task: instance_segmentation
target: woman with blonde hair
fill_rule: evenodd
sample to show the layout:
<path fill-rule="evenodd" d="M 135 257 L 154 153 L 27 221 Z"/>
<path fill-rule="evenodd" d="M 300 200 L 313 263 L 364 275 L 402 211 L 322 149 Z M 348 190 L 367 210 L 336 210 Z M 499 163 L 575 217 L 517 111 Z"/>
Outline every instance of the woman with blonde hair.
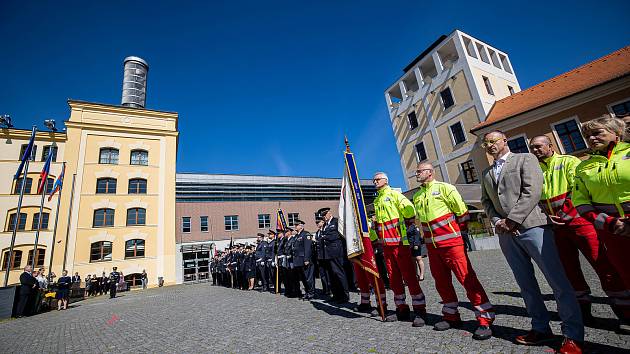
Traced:
<path fill-rule="evenodd" d="M 607 116 L 603 116 L 587 122 L 582 125 L 582 131 L 591 150 L 591 156 L 577 166 L 575 174 L 575 185 L 573 190 L 572 201 L 580 215 L 594 224 L 600 240 L 606 247 L 608 257 L 610 262 L 618 273 L 624 285 L 623 296 L 618 298 L 613 310 L 620 320 L 620 331 L 624 333 L 630 333 L 630 258 L 627 254 L 630 249 L 630 176 L 630 143 L 624 142 L 626 127 L 623 120 Z"/>

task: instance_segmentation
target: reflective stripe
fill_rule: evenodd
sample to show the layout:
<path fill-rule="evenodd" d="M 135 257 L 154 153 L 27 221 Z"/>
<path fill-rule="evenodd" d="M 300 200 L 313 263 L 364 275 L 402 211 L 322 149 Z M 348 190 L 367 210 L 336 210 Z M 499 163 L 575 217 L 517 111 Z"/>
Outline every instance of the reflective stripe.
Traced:
<path fill-rule="evenodd" d="M 487 302 L 477 306 L 474 306 L 474 308 L 481 311 L 485 311 L 488 310 L 493 309 L 493 307 L 491 303 L 489 302 Z"/>
<path fill-rule="evenodd" d="M 458 222 L 461 223 L 465 222 L 470 220 L 470 214 L 467 212 L 462 215 L 458 217 L 457 218 Z"/>
<path fill-rule="evenodd" d="M 575 291 L 575 296 L 579 298 L 580 297 L 586 296 L 590 294 L 591 293 L 590 290 L 584 290 L 582 291 Z"/>
<path fill-rule="evenodd" d="M 442 220 L 439 221 L 434 223 L 430 223 L 431 229 L 434 230 L 447 225 L 455 221 L 455 217 L 454 216 L 450 216 L 449 218 Z"/>
<path fill-rule="evenodd" d="M 457 314 L 458 312 L 458 310 L 456 306 L 455 308 L 447 307 L 445 304 L 442 309 L 443 314 L 444 313 L 451 314 Z"/>
<path fill-rule="evenodd" d="M 410 296 L 412 297 L 412 305 L 422 305 L 426 304 L 425 299 L 425 297 L 423 293 L 419 294 Z"/>
<path fill-rule="evenodd" d="M 406 295 L 404 294 L 400 294 L 402 295 L 396 295 L 395 294 L 394 299 L 403 299 L 403 301 L 406 297 Z"/>
<path fill-rule="evenodd" d="M 477 313 L 476 311 L 476 316 L 479 317 L 487 319 L 492 319 L 492 320 L 496 318 L 495 312 L 491 311 L 487 311 L 489 312 L 483 312 Z"/>
<path fill-rule="evenodd" d="M 389 230 L 397 228 L 399 223 L 397 222 L 399 221 L 394 222 L 396 223 L 386 224 L 383 225 L 385 230 Z"/>
<path fill-rule="evenodd" d="M 604 213 L 599 213 L 593 223 L 596 229 L 603 230 L 605 229 L 605 222 L 608 215 Z"/>
<path fill-rule="evenodd" d="M 606 295 L 609 297 L 630 297 L 630 290 L 623 290 L 619 291 L 605 291 Z"/>
<path fill-rule="evenodd" d="M 429 237 L 425 237 L 426 240 L 432 240 L 432 238 L 434 242 L 438 242 L 454 238 L 459 237 L 461 237 L 461 233 L 459 232 L 455 232 L 457 233 L 453 233 L 439 236 L 432 237 L 434 238 Z"/>
<path fill-rule="evenodd" d="M 370 296 L 370 293 L 361 293 L 361 297 L 364 298 L 368 298 L 369 300 Z"/>
<path fill-rule="evenodd" d="M 396 306 L 403 305 L 405 304 L 405 300 L 403 299 L 404 300 L 395 299 L 394 301 Z"/>
<path fill-rule="evenodd" d="M 387 243 L 398 243 L 402 240 L 401 239 L 400 237 L 396 238 L 384 238 L 384 241 Z"/>

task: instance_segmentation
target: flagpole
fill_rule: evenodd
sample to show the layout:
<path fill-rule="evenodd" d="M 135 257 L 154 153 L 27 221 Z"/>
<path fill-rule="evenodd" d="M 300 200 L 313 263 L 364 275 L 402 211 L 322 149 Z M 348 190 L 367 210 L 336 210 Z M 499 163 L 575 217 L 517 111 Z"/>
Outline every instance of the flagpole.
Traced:
<path fill-rule="evenodd" d="M 64 250 L 63 269 L 66 269 L 66 262 L 67 258 L 68 244 L 70 228 L 70 223 L 72 214 L 73 202 L 75 187 L 76 174 L 73 174 L 72 186 L 70 198 L 70 202 L 68 214 L 67 226 L 65 243 Z"/>
<path fill-rule="evenodd" d="M 55 219 L 54 230 L 53 228 L 52 244 L 50 253 L 49 270 L 49 274 L 52 274 L 52 269 L 54 252 L 56 236 L 57 229 L 59 216 L 61 195 L 63 190 L 63 179 L 59 191 L 57 205 Z M 65 162 L 63 162 L 62 167 L 62 173 L 65 173 Z M 62 179 L 66 176 L 61 176 Z"/>
<path fill-rule="evenodd" d="M 5 275 L 4 284 L 5 288 L 8 284 L 8 280 L 11 267 L 13 260 L 13 248 L 14 248 L 17 230 L 19 228 L 19 224 L 21 207 L 27 179 L 29 163 L 32 155 L 32 148 L 30 151 L 31 156 L 27 156 L 26 159 L 24 169 L 24 176 L 22 180 L 16 213 L 15 223 L 13 228 L 11 241 L 9 251 L 7 262 L 7 267 Z M 34 136 L 36 131 L 36 126 L 32 126 L 32 136 Z M 17 176 L 17 180 L 19 180 L 19 176 Z M 24 156 L 21 157 L 24 158 Z"/>
<path fill-rule="evenodd" d="M 30 158 L 29 156 L 25 163 L 24 170 L 24 176 L 22 179 L 22 185 L 21 185 L 16 214 L 15 222 L 13 226 L 12 236 L 9 251 L 7 262 L 8 261 L 4 282 L 5 288 L 8 284 L 9 275 L 13 261 L 13 251 L 15 243 L 16 235 L 18 227 L 19 229 L 20 218 L 20 214 L 26 182 Z"/>
<path fill-rule="evenodd" d="M 38 223 L 35 236 L 34 247 L 33 251 L 32 264 L 33 268 L 37 267 L 36 266 L 37 249 L 39 236 L 42 223 L 43 219 L 43 208 L 44 200 L 46 192 L 47 182 L 48 176 L 44 176 L 45 180 L 39 182 L 43 184 L 41 195 L 41 198 L 39 212 Z"/>

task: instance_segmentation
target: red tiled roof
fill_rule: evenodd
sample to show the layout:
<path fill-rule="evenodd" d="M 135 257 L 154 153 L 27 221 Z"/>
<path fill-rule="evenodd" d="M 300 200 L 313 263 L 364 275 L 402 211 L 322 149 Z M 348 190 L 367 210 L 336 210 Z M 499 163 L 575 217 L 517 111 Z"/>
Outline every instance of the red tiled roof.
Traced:
<path fill-rule="evenodd" d="M 475 131 L 498 122 L 506 120 L 517 115 L 534 109 L 615 79 L 628 75 L 630 71 L 630 45 L 575 69 L 550 79 L 525 90 L 495 102 L 485 121 L 470 130 Z"/>

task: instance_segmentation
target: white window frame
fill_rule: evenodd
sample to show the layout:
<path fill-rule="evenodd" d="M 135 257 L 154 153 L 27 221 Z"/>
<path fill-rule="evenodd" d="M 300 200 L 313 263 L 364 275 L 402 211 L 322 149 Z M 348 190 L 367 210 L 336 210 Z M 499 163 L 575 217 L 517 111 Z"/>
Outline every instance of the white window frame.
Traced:
<path fill-rule="evenodd" d="M 203 232 L 208 233 L 209 231 L 209 216 L 200 216 L 200 232 Z M 206 219 L 206 229 L 205 231 L 202 229 L 203 227 L 202 217 L 203 218 L 205 217 Z"/>
<path fill-rule="evenodd" d="M 240 227 L 239 222 L 239 216 L 237 215 L 225 215 L 224 218 L 224 230 L 229 232 L 230 231 L 239 231 Z M 235 217 L 236 225 L 235 229 L 234 226 L 234 219 L 230 219 L 232 220 L 230 223 L 230 230 L 226 229 L 226 225 L 227 217 Z"/>
<path fill-rule="evenodd" d="M 582 150 L 577 150 L 572 153 L 574 154 L 579 153 L 587 150 L 588 148 L 587 140 L 585 138 L 582 129 L 581 122 L 578 115 L 574 115 L 567 118 L 557 121 L 550 123 L 550 127 L 554 137 L 556 141 L 556 145 L 562 154 L 567 154 L 556 130 L 555 125 L 564 123 L 571 120 L 575 120 L 581 136 L 584 141 L 586 148 Z"/>
<path fill-rule="evenodd" d="M 438 91 L 437 92 L 438 97 L 439 95 L 440 104 L 441 102 L 442 111 L 446 111 L 447 109 L 451 109 L 456 106 L 457 106 L 457 102 L 455 98 L 454 92 L 450 84 L 447 84 L 446 86 Z M 442 98 L 441 92 L 447 89 L 447 88 L 450 90 L 452 99 L 453 99 L 453 105 L 447 108 L 445 106 L 444 102 Z"/>
<path fill-rule="evenodd" d="M 451 141 L 454 147 L 455 146 L 461 145 L 469 141 L 468 137 L 466 133 L 466 128 L 462 120 L 457 120 L 457 121 L 453 123 L 448 125 L 449 136 L 451 137 Z M 461 124 L 464 135 L 465 140 L 459 143 L 456 143 L 455 140 L 453 132 L 451 128 L 453 126 L 457 124 Z"/>
<path fill-rule="evenodd" d="M 489 77 L 484 75 L 482 75 L 482 80 L 484 84 L 484 88 L 486 89 L 486 94 L 493 96 L 495 96 L 494 89 L 493 90 L 492 84 Z M 486 87 L 486 79 L 488 84 Z M 489 92 L 490 91 L 492 92 Z"/>
<path fill-rule="evenodd" d="M 192 229 L 192 218 L 189 216 L 182 216 L 182 225 L 181 229 L 182 233 L 191 233 Z M 191 231 L 184 231 L 184 219 L 187 218 L 189 219 L 189 230 Z"/>
<path fill-rule="evenodd" d="M 512 140 L 514 140 L 522 137 L 523 138 L 524 138 L 528 152 L 532 152 L 531 151 L 529 147 L 529 140 L 526 134 L 524 133 L 520 133 L 522 134 L 515 135 L 507 139 L 506 143 Z"/>
<path fill-rule="evenodd" d="M 630 97 L 625 97 L 627 98 L 614 102 L 613 102 L 607 105 L 607 109 L 611 117 L 617 117 L 612 109 L 612 106 L 629 101 L 630 101 Z"/>
<path fill-rule="evenodd" d="M 258 228 L 259 230 L 266 229 L 271 227 L 271 214 L 266 214 L 262 213 L 264 214 L 258 214 L 257 220 L 258 222 Z M 261 219 L 260 216 L 268 216 L 269 218 L 269 226 L 264 226 L 265 223 L 263 222 L 263 227 L 260 227 L 260 223 Z"/>
<path fill-rule="evenodd" d="M 416 114 L 415 108 L 410 112 L 406 114 L 406 115 L 408 126 L 410 131 L 412 131 L 419 128 L 420 126 L 417 113 Z M 409 117 L 409 116 L 412 112 L 414 114 L 416 118 L 417 126 L 414 128 L 412 128 L 411 123 Z"/>
<path fill-rule="evenodd" d="M 289 227 L 293 227 L 296 225 L 296 221 L 299 220 L 299 213 L 287 213 L 287 223 Z M 296 216 L 293 218 L 291 218 L 291 216 Z"/>
<path fill-rule="evenodd" d="M 418 163 L 429 160 L 428 151 L 427 153 L 426 145 L 424 142 L 424 138 L 421 138 L 419 142 L 416 142 L 413 146 L 414 152 L 416 156 L 416 159 Z M 421 143 L 423 145 L 425 153 L 427 156 L 427 158 L 422 160 L 421 161 L 416 146 Z"/>

